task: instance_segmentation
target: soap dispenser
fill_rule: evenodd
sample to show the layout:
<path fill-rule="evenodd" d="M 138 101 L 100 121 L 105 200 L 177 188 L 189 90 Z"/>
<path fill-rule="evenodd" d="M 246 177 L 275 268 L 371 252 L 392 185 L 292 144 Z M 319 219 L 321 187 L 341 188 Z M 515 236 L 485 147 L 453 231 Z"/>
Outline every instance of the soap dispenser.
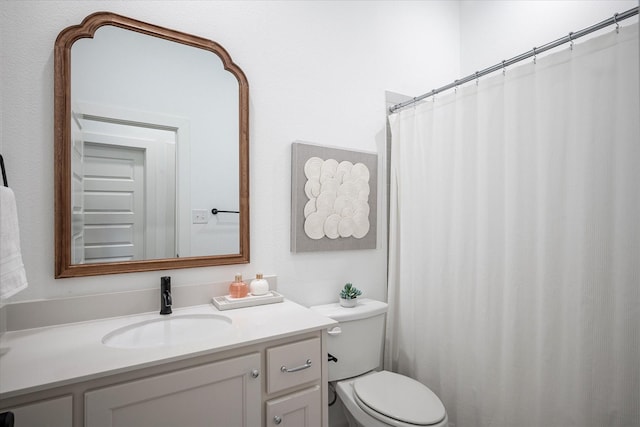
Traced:
<path fill-rule="evenodd" d="M 229 293 L 232 298 L 242 298 L 247 296 L 249 289 L 248 285 L 242 281 L 242 275 L 238 273 L 235 276 L 234 282 L 231 283 L 229 287 Z"/>
<path fill-rule="evenodd" d="M 264 295 L 269 292 L 269 285 L 268 281 L 264 279 L 262 273 L 257 273 L 255 279 L 251 281 L 250 286 L 250 291 L 252 295 L 257 296 Z"/>

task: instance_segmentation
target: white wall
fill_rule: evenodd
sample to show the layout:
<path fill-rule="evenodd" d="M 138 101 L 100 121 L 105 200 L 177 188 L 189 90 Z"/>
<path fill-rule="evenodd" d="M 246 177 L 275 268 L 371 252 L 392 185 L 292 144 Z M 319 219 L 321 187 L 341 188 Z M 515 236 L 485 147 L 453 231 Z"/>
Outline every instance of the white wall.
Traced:
<path fill-rule="evenodd" d="M 23 255 L 30 287 L 9 301 L 53 298 L 158 287 L 160 275 L 172 275 L 174 286 L 231 280 L 236 270 L 249 278 L 258 270 L 279 276 L 279 289 L 288 297 L 305 305 L 334 301 L 343 282 L 352 281 L 371 297 L 385 299 L 386 251 L 386 199 L 380 196 L 378 211 L 378 246 L 376 250 L 296 254 L 289 252 L 290 208 L 290 144 L 295 140 L 384 153 L 385 125 L 385 90 L 416 95 L 459 74 L 459 6 L 458 2 L 342 1 L 195 2 L 185 1 L 14 1 L 0 3 L 0 27 L 2 44 L 0 149 L 7 165 L 10 184 L 17 196 Z M 217 41 L 226 48 L 248 77 L 250 90 L 251 184 L 251 264 L 244 265 L 54 280 L 53 274 L 53 48 L 56 35 L 65 27 L 78 24 L 86 15 L 103 9 Z M 379 170 L 380 183 L 386 171 Z"/>
<path fill-rule="evenodd" d="M 637 5 L 637 1 L 352 1 L 244 1 L 196 2 L 184 1 L 9 1 L 0 2 L 1 77 L 0 146 L 18 202 L 23 255 L 30 287 L 9 301 L 52 298 L 157 287 L 160 275 L 171 274 L 175 286 L 232 279 L 235 270 L 250 278 L 258 270 L 279 276 L 280 290 L 288 297 L 305 305 L 333 301 L 340 285 L 348 280 L 363 288 L 371 298 L 384 298 L 386 266 L 386 199 L 380 198 L 378 210 L 378 246 L 376 250 L 327 253 L 292 254 L 289 250 L 290 210 L 290 143 L 295 140 L 384 153 L 385 125 L 384 90 L 415 96 L 487 66 Z M 250 86 L 251 173 L 251 264 L 245 265 L 53 280 L 53 45 L 58 32 L 68 26 L 80 23 L 84 16 L 102 9 L 215 40 L 224 46 L 247 75 Z"/>
<path fill-rule="evenodd" d="M 486 68 L 550 42 L 609 18 L 616 14 L 638 6 L 638 0 L 592 0 L 588 1 L 564 0 L 545 1 L 535 0 L 503 1 L 481 0 L 462 0 L 460 4 L 460 39 L 461 47 L 460 51 L 461 77 L 469 75 L 479 70 Z M 621 22 L 621 26 L 638 21 L 636 17 Z M 605 31 L 610 31 L 616 27 L 611 27 Z"/>

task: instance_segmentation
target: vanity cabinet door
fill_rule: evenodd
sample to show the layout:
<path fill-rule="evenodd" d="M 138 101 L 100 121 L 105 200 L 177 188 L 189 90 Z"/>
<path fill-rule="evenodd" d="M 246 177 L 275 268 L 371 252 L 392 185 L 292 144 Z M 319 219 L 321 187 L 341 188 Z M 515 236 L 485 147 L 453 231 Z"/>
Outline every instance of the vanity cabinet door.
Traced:
<path fill-rule="evenodd" d="M 261 422 L 261 380 L 257 374 L 260 367 L 260 353 L 255 353 L 247 355 L 108 387 L 85 393 L 85 425 L 93 427 L 113 426 L 126 427 L 164 426 L 168 427 L 185 426 L 193 427 L 208 426 L 233 427 L 250 427 L 259 426 Z"/>
<path fill-rule="evenodd" d="M 14 427 L 72 427 L 72 396 L 61 397 L 20 406 L 13 408 L 1 409 L 0 412 L 11 411 L 14 415 Z"/>
<path fill-rule="evenodd" d="M 266 427 L 321 427 L 322 423 L 320 386 L 316 386 L 296 393 L 290 394 L 278 399 L 269 400 L 266 404 Z"/>

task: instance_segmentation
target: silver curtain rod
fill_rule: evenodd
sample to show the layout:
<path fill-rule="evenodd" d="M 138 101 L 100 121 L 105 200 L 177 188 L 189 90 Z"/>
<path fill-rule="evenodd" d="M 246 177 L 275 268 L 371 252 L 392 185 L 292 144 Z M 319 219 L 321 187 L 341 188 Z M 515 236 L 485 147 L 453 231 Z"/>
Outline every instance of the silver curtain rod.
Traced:
<path fill-rule="evenodd" d="M 532 57 L 566 43 L 571 42 L 581 37 L 606 27 L 614 24 L 618 26 L 619 21 L 638 15 L 638 6 L 621 13 L 616 13 L 613 17 L 591 26 L 576 32 L 571 32 L 566 36 L 546 44 L 540 47 L 535 47 L 529 51 L 497 64 L 479 71 L 441 87 L 407 101 L 397 104 L 389 108 L 390 113 L 394 113 L 398 110 L 416 103 L 439 93 L 458 86 L 483 76 L 499 70 L 504 69 L 508 66 L 528 58 Z"/>

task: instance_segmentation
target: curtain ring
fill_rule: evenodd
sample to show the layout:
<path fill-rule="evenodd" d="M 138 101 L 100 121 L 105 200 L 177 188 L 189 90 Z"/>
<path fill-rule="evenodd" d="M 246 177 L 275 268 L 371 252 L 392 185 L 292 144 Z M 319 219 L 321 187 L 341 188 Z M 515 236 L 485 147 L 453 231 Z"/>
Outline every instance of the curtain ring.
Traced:
<path fill-rule="evenodd" d="M 436 96 L 436 91 L 434 88 L 431 92 L 431 97 L 434 103 L 435 103 L 435 98 L 436 100 L 435 94 Z"/>
<path fill-rule="evenodd" d="M 614 22 L 616 26 L 616 33 L 619 33 L 619 30 L 620 26 L 617 20 L 617 18 L 619 14 L 617 13 L 616 12 L 613 16 Z"/>
<path fill-rule="evenodd" d="M 573 36 L 574 33 L 572 32 L 569 33 L 570 45 L 570 50 L 573 50 L 574 45 Z"/>
<path fill-rule="evenodd" d="M 505 60 L 503 60 L 502 63 L 502 73 L 504 77 L 506 75 L 506 71 Z"/>
<path fill-rule="evenodd" d="M 479 82 L 479 72 L 477 71 L 475 72 L 476 80 L 476 86 L 478 86 Z"/>
<path fill-rule="evenodd" d="M 454 90 L 454 94 L 457 94 L 458 86 L 458 80 L 454 80 L 454 85 L 455 83 Z"/>
<path fill-rule="evenodd" d="M 536 64 L 537 62 L 537 47 L 533 47 L 533 51 L 534 55 L 533 63 Z"/>

